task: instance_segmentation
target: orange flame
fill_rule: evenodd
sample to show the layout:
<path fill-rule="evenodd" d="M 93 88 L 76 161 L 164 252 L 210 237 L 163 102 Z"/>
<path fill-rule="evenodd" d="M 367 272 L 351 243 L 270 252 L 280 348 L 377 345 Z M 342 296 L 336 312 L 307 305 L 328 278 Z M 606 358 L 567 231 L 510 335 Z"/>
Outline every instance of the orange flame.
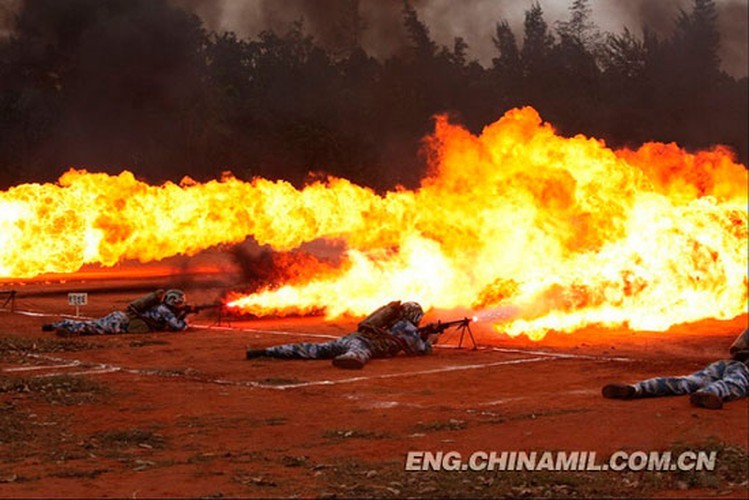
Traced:
<path fill-rule="evenodd" d="M 248 184 L 226 175 L 221 181 L 147 186 L 126 172 L 116 176 L 68 171 L 56 185 L 22 185 L 0 194 L 0 276 L 28 276 L 48 272 L 70 272 L 91 261 L 110 266 L 123 259 L 155 260 L 180 253 L 191 254 L 217 244 L 239 242 L 249 236 L 278 250 L 290 250 L 318 238 L 342 240 L 347 247 L 342 267 L 302 282 L 293 282 L 246 296 L 232 296 L 231 306 L 261 315 L 324 310 L 329 318 L 347 313 L 365 314 L 391 299 L 416 300 L 430 308 L 474 307 L 479 319 L 494 321 L 499 331 L 539 339 L 549 330 L 571 331 L 590 324 L 625 325 L 638 329 L 664 330 L 675 324 L 707 318 L 729 319 L 747 311 L 747 170 L 722 148 L 691 154 L 672 144 L 646 144 L 636 151 L 611 151 L 599 140 L 584 137 L 562 138 L 530 108 L 512 110 L 477 137 L 440 117 L 428 142 L 431 154 L 430 173 L 416 191 L 400 189 L 381 195 L 336 177 L 297 190 L 287 183 L 256 179 Z"/>

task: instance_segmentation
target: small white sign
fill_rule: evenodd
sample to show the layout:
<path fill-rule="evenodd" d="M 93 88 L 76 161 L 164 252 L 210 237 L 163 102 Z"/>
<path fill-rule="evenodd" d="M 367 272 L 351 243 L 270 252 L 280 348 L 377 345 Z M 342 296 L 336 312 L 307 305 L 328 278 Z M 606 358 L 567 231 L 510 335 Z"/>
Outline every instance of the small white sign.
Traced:
<path fill-rule="evenodd" d="M 87 293 L 68 293 L 68 304 L 72 306 L 78 306 L 87 305 L 87 301 L 88 295 Z"/>

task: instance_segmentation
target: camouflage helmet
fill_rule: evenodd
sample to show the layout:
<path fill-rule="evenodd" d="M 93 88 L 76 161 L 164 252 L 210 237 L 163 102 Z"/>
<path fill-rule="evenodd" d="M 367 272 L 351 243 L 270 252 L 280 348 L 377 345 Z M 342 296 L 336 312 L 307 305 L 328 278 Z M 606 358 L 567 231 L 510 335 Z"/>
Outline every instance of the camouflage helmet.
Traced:
<path fill-rule="evenodd" d="M 186 301 L 185 294 L 183 291 L 176 289 L 169 289 L 164 295 L 163 301 L 167 306 L 174 307 L 179 307 L 183 305 Z"/>
<path fill-rule="evenodd" d="M 417 327 L 424 315 L 424 312 L 422 308 L 418 303 L 414 302 L 405 302 L 401 304 L 402 312 L 402 318 L 411 322 Z"/>

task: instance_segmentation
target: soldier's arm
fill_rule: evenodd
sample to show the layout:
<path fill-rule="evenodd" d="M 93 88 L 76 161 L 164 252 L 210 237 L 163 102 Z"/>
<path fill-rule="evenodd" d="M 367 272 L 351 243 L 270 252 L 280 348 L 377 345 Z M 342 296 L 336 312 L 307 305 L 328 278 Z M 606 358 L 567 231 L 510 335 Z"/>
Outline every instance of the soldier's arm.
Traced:
<path fill-rule="evenodd" d="M 179 317 L 172 312 L 169 308 L 165 306 L 161 306 L 159 310 L 161 318 L 166 324 L 169 330 L 174 331 L 182 331 L 186 329 L 188 325 L 184 317 Z"/>
<path fill-rule="evenodd" d="M 405 341 L 407 348 L 406 354 L 413 355 L 423 355 L 430 354 L 432 350 L 432 345 L 430 341 L 422 339 L 419 331 L 414 325 L 407 321 L 403 321 L 396 324 L 393 329 L 393 333 L 396 334 Z"/>

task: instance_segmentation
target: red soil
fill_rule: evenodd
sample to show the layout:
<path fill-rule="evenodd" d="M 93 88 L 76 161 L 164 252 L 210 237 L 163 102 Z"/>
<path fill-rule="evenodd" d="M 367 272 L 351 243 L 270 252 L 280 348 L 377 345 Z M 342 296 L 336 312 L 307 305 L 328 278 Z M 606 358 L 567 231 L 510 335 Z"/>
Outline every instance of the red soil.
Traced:
<path fill-rule="evenodd" d="M 666 450 L 678 443 L 700 444 L 711 438 L 747 449 L 747 401 L 729 403 L 720 412 L 693 408 L 685 397 L 624 401 L 602 399 L 600 387 L 614 381 L 629 382 L 660 375 L 689 373 L 727 355 L 727 347 L 748 322 L 746 315 L 731 321 L 710 321 L 675 327 L 666 333 L 613 331 L 591 328 L 571 335 L 551 334 L 541 343 L 496 336 L 483 324 L 473 324 L 482 350 L 440 348 L 430 357 L 374 360 L 359 372 L 338 370 L 325 361 L 244 360 L 245 349 L 289 342 L 325 340 L 304 334 L 339 336 L 353 329 L 353 322 L 327 323 L 318 318 L 305 318 L 233 322 L 230 329 L 206 328 L 216 319 L 199 315 L 187 333 L 128 335 L 73 339 L 101 345 L 97 349 L 43 353 L 38 357 L 0 358 L 0 369 L 61 364 L 60 359 L 80 361 L 83 365 L 72 368 L 6 372 L 1 375 L 31 377 L 54 372 L 67 373 L 122 369 L 84 376 L 107 387 L 110 394 L 73 406 L 53 405 L 25 393 L 0 393 L 0 403 L 22 409 L 40 430 L 23 450 L 1 443 L 6 459 L 0 462 L 0 496 L 141 497 L 221 495 L 230 496 L 320 496 L 329 490 L 331 479 L 325 467 L 348 459 L 378 467 L 385 463 L 403 463 L 408 450 L 456 450 L 467 454 L 479 450 L 591 450 L 604 457 L 617 450 Z M 16 308 L 53 314 L 70 313 L 63 291 L 86 288 L 85 284 L 34 283 L 22 287 Z M 55 338 L 39 328 L 51 319 L 0 312 L 0 337 L 34 339 Z M 134 294 L 130 292 L 93 294 L 83 312 L 96 317 L 124 305 Z M 135 430 L 147 432 L 146 441 L 108 450 L 98 447 L 97 433 Z M 195 303 L 214 299 L 215 289 L 191 292 Z M 546 356 L 544 360 L 506 364 L 502 362 L 538 358 L 538 354 L 529 350 L 575 357 Z M 60 295 L 34 295 L 41 291 L 60 290 Z M 746 490 L 732 489 L 733 495 L 746 495 Z"/>

